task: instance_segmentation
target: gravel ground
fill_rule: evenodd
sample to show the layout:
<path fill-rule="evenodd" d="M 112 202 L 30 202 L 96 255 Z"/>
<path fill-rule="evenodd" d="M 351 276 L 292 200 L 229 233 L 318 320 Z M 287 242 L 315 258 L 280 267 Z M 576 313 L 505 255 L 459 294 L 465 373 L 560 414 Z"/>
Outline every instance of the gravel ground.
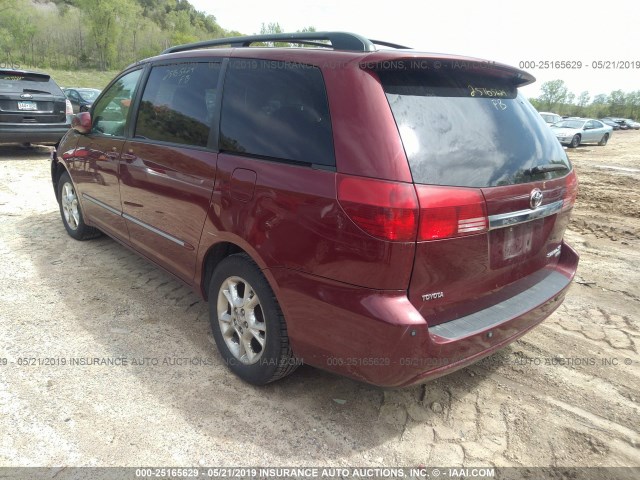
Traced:
<path fill-rule="evenodd" d="M 304 366 L 287 379 L 262 388 L 248 386 L 229 373 L 219 358 L 209 332 L 206 305 L 173 278 L 106 237 L 79 243 L 68 237 L 61 223 L 49 176 L 49 149 L 0 146 L 0 466 L 196 466 L 200 465 L 341 466 L 640 466 L 640 371 L 639 367 L 640 257 L 640 132 L 617 132 L 606 147 L 587 146 L 568 151 L 581 179 L 579 199 L 567 237 L 582 255 L 578 278 L 560 309 L 525 337 L 479 364 L 427 384 L 402 390 L 382 390 Z M 91 364 L 93 358 L 126 359 L 127 365 L 71 365 L 72 359 Z"/>

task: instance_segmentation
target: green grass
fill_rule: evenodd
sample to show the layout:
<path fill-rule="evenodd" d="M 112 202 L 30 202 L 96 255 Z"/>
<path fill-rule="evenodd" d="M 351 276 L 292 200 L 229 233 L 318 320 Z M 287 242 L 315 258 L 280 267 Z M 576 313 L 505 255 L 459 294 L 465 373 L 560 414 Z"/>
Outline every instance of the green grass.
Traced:
<path fill-rule="evenodd" d="M 107 85 L 119 72 L 119 70 L 107 71 L 83 70 L 74 70 L 36 69 L 50 75 L 60 87 L 80 87 L 104 89 Z"/>

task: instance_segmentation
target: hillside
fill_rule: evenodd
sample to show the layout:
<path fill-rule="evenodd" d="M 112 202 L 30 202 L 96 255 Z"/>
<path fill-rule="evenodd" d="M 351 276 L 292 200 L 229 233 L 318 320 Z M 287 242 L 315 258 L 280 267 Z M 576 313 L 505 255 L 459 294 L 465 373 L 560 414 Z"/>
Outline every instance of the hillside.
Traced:
<path fill-rule="evenodd" d="M 18 65 L 24 68 L 49 68 L 65 70 L 80 69 L 117 70 L 141 58 L 154 55 L 171 45 L 218 37 L 238 35 L 240 33 L 228 31 L 218 24 L 214 16 L 198 11 L 186 0 L 0 0 L 0 65 Z"/>

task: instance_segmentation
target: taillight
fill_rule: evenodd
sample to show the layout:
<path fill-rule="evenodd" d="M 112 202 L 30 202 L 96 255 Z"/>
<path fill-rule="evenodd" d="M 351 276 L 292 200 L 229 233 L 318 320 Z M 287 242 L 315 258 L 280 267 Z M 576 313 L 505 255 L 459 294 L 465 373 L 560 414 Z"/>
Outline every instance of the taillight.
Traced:
<path fill-rule="evenodd" d="M 567 210 L 571 209 L 574 205 L 577 197 L 578 189 L 578 184 L 577 177 L 574 170 L 567 177 L 567 181 L 565 193 L 563 201 L 563 210 Z"/>
<path fill-rule="evenodd" d="M 418 233 L 418 240 L 435 240 L 476 234 L 486 232 L 488 228 L 488 221 L 484 196 L 479 189 L 416 185 L 420 207 L 420 219 Z"/>
<path fill-rule="evenodd" d="M 418 202 L 413 184 L 386 181 L 338 174 L 337 179 L 337 192 L 338 200 L 344 211 L 355 224 L 370 235 L 384 240 L 401 242 L 410 241 L 415 241 L 416 237 L 418 214 Z"/>
<path fill-rule="evenodd" d="M 74 114 L 73 109 L 71 102 L 67 99 L 65 100 L 66 106 L 66 115 L 72 115 Z"/>

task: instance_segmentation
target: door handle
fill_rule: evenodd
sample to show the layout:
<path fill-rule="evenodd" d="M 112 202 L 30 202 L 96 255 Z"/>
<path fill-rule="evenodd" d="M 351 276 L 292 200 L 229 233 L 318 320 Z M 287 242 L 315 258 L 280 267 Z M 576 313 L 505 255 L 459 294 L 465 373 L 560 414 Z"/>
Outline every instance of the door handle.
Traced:
<path fill-rule="evenodd" d="M 122 160 L 129 162 L 135 161 L 137 158 L 137 157 L 132 149 L 129 149 L 127 152 L 122 154 L 121 157 Z"/>
<path fill-rule="evenodd" d="M 119 157 L 118 150 L 115 146 L 111 148 L 111 151 L 106 153 L 106 156 L 112 159 L 116 159 Z"/>

